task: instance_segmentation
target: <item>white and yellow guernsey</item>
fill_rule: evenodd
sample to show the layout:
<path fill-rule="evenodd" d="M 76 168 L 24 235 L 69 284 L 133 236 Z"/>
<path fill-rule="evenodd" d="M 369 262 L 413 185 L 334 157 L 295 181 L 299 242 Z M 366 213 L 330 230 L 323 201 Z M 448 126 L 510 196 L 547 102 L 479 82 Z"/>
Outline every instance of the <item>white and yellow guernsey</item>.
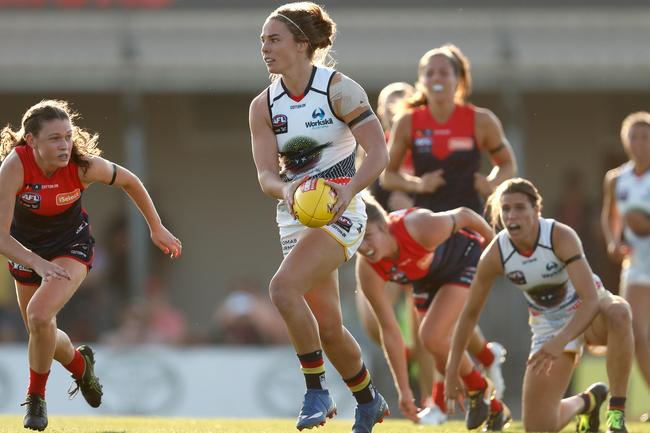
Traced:
<path fill-rule="evenodd" d="M 615 190 L 616 205 L 621 215 L 625 215 L 628 211 L 635 210 L 641 211 L 650 217 L 650 170 L 646 170 L 643 174 L 635 174 L 633 162 L 628 162 L 622 166 L 616 179 Z M 624 227 L 624 234 L 625 241 L 631 248 L 631 255 L 624 261 L 621 276 L 622 286 L 629 284 L 637 284 L 650 285 L 650 236 L 638 236 L 628 227 Z"/>
<path fill-rule="evenodd" d="M 543 344 L 555 336 L 573 316 L 580 303 L 580 299 L 570 279 L 564 262 L 555 255 L 552 242 L 552 237 L 555 220 L 540 217 L 538 237 L 535 247 L 528 255 L 517 250 L 508 235 L 507 230 L 502 230 L 497 236 L 498 245 L 505 276 L 524 293 L 529 309 L 529 324 L 533 334 L 530 355 L 538 351 Z M 580 353 L 584 340 L 581 336 L 568 344 L 564 350 Z M 593 274 L 594 281 L 600 297 L 608 295 L 597 275 Z"/>
<path fill-rule="evenodd" d="M 353 126 L 373 114 L 369 108 L 365 116 L 361 116 L 348 124 L 338 117 L 334 107 L 332 91 L 332 82 L 337 73 L 346 83 L 347 87 L 361 92 L 358 106 L 365 104 L 369 106 L 365 92 L 349 78 L 330 68 L 314 66 L 307 86 L 303 94 L 297 97 L 290 94 L 280 77 L 267 88 L 268 108 L 273 130 L 276 137 L 281 170 L 280 175 L 283 181 L 288 182 L 308 176 L 312 178 L 324 178 L 340 183 L 346 183 L 355 175 L 355 158 L 357 143 L 351 131 Z M 365 231 L 366 221 L 365 205 L 358 194 L 351 202 L 348 208 L 337 222 L 320 228 L 336 239 L 344 248 L 347 258 L 352 257 L 360 244 Z M 283 254 L 287 255 L 307 228 L 291 216 L 284 201 L 280 200 L 277 209 L 277 221 L 280 232 Z"/>

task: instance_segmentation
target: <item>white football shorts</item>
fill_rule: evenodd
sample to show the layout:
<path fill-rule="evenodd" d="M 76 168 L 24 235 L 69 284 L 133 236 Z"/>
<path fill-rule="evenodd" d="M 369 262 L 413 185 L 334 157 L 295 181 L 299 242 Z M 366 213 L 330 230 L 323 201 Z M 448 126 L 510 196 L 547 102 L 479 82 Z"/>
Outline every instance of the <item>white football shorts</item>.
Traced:
<path fill-rule="evenodd" d="M 278 225 L 283 256 L 286 257 L 296 244 L 301 237 L 309 230 L 323 230 L 335 239 L 344 249 L 346 261 L 353 257 L 362 242 L 365 231 L 367 218 L 365 206 L 360 194 L 357 194 L 351 201 L 348 207 L 336 223 L 331 224 L 318 228 L 310 228 L 303 225 L 290 214 L 283 199 L 278 203 L 277 208 L 276 221 Z"/>

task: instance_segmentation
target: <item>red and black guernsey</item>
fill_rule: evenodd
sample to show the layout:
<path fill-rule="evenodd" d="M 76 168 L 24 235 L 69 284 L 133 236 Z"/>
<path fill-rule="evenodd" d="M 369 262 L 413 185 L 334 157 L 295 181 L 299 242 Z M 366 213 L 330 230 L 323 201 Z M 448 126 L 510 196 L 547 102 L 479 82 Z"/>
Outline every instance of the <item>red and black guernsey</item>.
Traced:
<path fill-rule="evenodd" d="M 385 258 L 375 263 L 368 262 L 383 280 L 396 282 L 402 284 L 412 284 L 416 309 L 426 312 L 438 289 L 445 284 L 451 284 L 469 287 L 474 276 L 479 258 L 482 250 L 480 237 L 472 232 L 461 230 L 454 234 L 432 252 L 428 251 L 409 234 L 404 221 L 405 217 L 417 208 L 412 208 L 393 212 L 388 215 L 388 226 L 398 245 L 399 255 L 396 259 Z"/>
<path fill-rule="evenodd" d="M 418 107 L 412 112 L 411 147 L 415 176 L 421 176 L 428 172 L 443 169 L 446 184 L 431 194 L 416 194 L 414 205 L 438 212 L 465 206 L 482 215 L 483 201 L 474 187 L 474 173 L 480 170 L 480 152 L 475 135 L 475 106 L 469 105 L 456 105 L 452 114 L 446 122 L 440 123 L 432 116 L 427 105 Z"/>
<path fill-rule="evenodd" d="M 64 256 L 72 257 L 90 267 L 92 261 L 94 240 L 91 236 L 88 215 L 80 204 L 84 187 L 79 177 L 77 165 L 72 161 L 65 167 L 58 169 L 51 177 L 47 177 L 37 165 L 32 149 L 26 145 L 20 145 L 14 149 L 21 161 L 23 168 L 23 185 L 16 197 L 14 213 L 10 234 L 21 244 L 46 260 Z M 30 269 L 15 263 L 10 263 L 10 271 L 17 280 L 26 284 L 40 284 L 40 278 Z"/>

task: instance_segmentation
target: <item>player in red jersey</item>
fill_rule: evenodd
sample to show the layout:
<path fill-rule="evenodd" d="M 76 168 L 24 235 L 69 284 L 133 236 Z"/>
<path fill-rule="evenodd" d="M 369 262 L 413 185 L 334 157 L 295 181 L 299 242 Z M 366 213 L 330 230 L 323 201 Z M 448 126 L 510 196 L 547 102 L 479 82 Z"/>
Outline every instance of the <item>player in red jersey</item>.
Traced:
<path fill-rule="evenodd" d="M 140 209 L 149 226 L 152 240 L 164 253 L 176 259 L 181 253 L 181 243 L 163 226 L 150 196 L 138 178 L 128 170 L 100 157 L 101 150 L 97 147 L 98 135 L 93 135 L 73 124 L 76 116 L 65 101 L 44 100 L 28 109 L 23 116 L 20 131 L 14 132 L 9 125 L 0 131 L 0 253 L 8 257 L 10 273 L 16 281 L 18 303 L 29 334 L 28 351 L 30 378 L 26 401 L 25 429 L 44 430 L 48 423 L 45 399 L 45 389 L 53 358 L 72 373 L 77 388 L 70 395 L 80 391 L 92 408 L 101 405 L 102 388 L 94 372 L 94 353 L 87 345 L 75 349 L 67 335 L 57 328 L 56 316 L 80 286 L 92 265 L 94 240 L 91 234 L 88 216 L 81 206 L 82 193 L 91 183 L 102 183 L 122 188 Z"/>
<path fill-rule="evenodd" d="M 468 104 L 466 100 L 471 91 L 471 76 L 469 62 L 457 46 L 448 44 L 429 51 L 420 59 L 415 95 L 406 102 L 405 110 L 396 120 L 390 138 L 390 161 L 381 181 L 386 188 L 415 194 L 415 205 L 438 212 L 465 206 L 481 214 L 484 199 L 504 180 L 513 176 L 516 172 L 515 158 L 498 119 L 490 110 Z M 411 150 L 415 172 L 413 176 L 407 175 L 399 170 L 407 150 Z M 479 173 L 481 152 L 488 152 L 493 169 L 487 177 Z"/>
<path fill-rule="evenodd" d="M 362 257 L 357 262 L 357 282 L 370 303 L 380 325 L 382 345 L 391 368 L 399 398 L 400 410 L 410 419 L 417 421 L 417 411 L 408 381 L 404 352 L 405 348 L 392 306 L 383 291 L 387 281 L 413 285 L 415 305 L 422 319 L 418 337 L 433 356 L 437 371 L 444 374 L 452 329 L 467 297 L 467 288 L 471 282 L 482 250 L 481 243 L 492 239 L 495 233 L 481 216 L 467 208 L 459 208 L 445 213 L 434 213 L 428 210 L 412 208 L 387 214 L 373 199 L 366 200 L 368 224 L 363 242 L 358 251 Z M 466 419 L 468 429 L 475 429 L 488 420 L 487 429 L 500 430 L 510 417 L 508 409 L 497 399 L 493 397 L 493 387 L 473 365 L 466 354 L 463 358 L 461 374 L 469 391 L 472 403 Z"/>
<path fill-rule="evenodd" d="M 437 212 L 463 207 L 468 207 L 478 213 L 483 212 L 483 201 L 499 183 L 515 174 L 516 170 L 515 158 L 497 117 L 489 110 L 468 104 L 467 98 L 471 92 L 471 74 L 469 61 L 456 46 L 448 44 L 429 51 L 420 59 L 415 94 L 405 102 L 401 113 L 397 117 L 389 140 L 390 160 L 381 181 L 385 188 L 414 194 L 414 205 Z M 478 329 L 470 345 L 470 352 L 476 355 L 489 373 L 500 397 L 505 387 L 500 368 L 506 351 L 499 343 L 487 343 Z M 481 152 L 488 152 L 493 169 L 487 177 L 480 173 Z M 443 381 L 436 381 L 433 394 L 438 402 L 443 402 Z M 402 161 L 412 159 L 414 174 L 410 175 L 401 170 Z"/>

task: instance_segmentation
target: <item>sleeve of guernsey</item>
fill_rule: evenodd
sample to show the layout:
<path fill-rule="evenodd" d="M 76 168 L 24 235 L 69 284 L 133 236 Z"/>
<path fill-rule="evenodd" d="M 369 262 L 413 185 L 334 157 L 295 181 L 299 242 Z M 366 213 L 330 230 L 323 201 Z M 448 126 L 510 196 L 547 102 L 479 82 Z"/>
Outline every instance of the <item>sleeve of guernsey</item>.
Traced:
<path fill-rule="evenodd" d="M 366 92 L 360 85 L 350 78 L 338 72 L 333 79 L 330 88 L 330 99 L 335 112 L 337 116 L 346 122 L 351 130 L 375 118 L 375 115 L 370 105 Z"/>

